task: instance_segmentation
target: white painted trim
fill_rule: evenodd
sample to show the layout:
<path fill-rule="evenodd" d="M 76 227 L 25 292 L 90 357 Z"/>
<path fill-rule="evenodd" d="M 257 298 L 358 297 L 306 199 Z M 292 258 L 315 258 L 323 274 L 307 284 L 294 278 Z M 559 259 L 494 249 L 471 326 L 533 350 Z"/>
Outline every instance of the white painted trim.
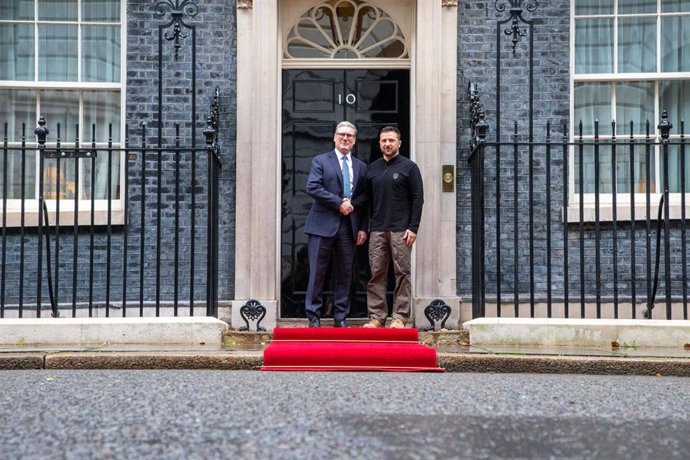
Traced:
<path fill-rule="evenodd" d="M 67 90 L 120 90 L 120 128 L 119 139 L 114 139 L 113 149 L 124 147 L 126 118 L 127 38 L 127 0 L 120 0 L 120 82 L 81 82 L 82 50 L 81 46 L 83 18 L 80 5 L 78 5 L 78 17 L 76 23 L 78 27 L 78 81 L 69 82 L 63 81 L 40 81 L 38 75 L 38 30 L 34 29 L 34 81 L 0 81 L 0 89 Z M 25 203 L 26 208 L 25 227 L 38 227 L 37 198 L 26 198 Z M 20 200 L 8 200 L 7 227 L 20 227 Z M 124 193 L 119 198 L 112 201 L 113 213 L 111 217 L 113 225 L 124 224 Z M 104 225 L 108 222 L 107 211 L 103 211 L 107 206 L 107 200 L 96 200 L 95 225 Z M 34 2 L 34 19 L 25 21 L 0 21 L 1 22 L 35 24 L 43 23 L 50 24 L 75 24 L 75 21 L 38 21 L 38 2 Z M 61 222 L 73 223 L 73 213 L 66 213 L 73 208 L 73 200 L 61 200 Z M 121 188 L 124 191 L 126 158 L 123 153 L 120 157 L 119 177 Z M 85 130 L 89 129 L 80 122 L 82 147 L 90 146 Z M 78 208 L 91 211 L 91 200 L 80 200 Z M 90 225 L 91 219 L 79 212 L 79 225 Z M 84 111 L 82 95 L 79 95 L 79 121 L 83 120 Z M 28 127 L 27 144 L 35 142 L 33 127 Z M 115 26 L 113 22 L 90 22 L 89 25 Z M 67 142 L 62 142 L 62 146 L 66 148 L 75 146 L 71 139 Z M 8 147 L 20 147 L 21 141 L 8 142 Z M 36 97 L 36 113 L 39 118 L 40 96 Z M 100 150 L 107 149 L 107 143 L 97 142 L 97 146 Z M 35 177 L 38 178 L 38 158 L 35 163 Z M 34 193 L 38 197 L 38 179 Z M 47 146 L 54 146 L 55 142 L 47 142 Z M 55 200 L 47 200 L 49 207 Z M 27 145 L 27 151 L 35 150 Z M 4 212 L 0 202 L 0 213 Z M 51 213 L 51 223 L 55 218 Z M 83 174 L 80 167 L 80 177 Z"/>
<path fill-rule="evenodd" d="M 571 2 L 570 27 L 570 100 L 569 104 L 570 124 L 570 139 L 577 141 L 577 122 L 575 115 L 574 89 L 576 83 L 600 82 L 610 84 L 613 92 L 617 82 L 628 82 L 651 81 L 654 85 L 654 117 L 651 135 L 656 139 L 659 135 L 656 124 L 661 115 L 659 84 L 661 80 L 690 80 L 690 72 L 651 72 L 617 73 L 618 61 L 617 57 L 618 49 L 617 35 L 618 31 L 617 19 L 619 15 L 615 4 L 613 13 L 602 15 L 580 15 L 577 19 L 604 18 L 614 18 L 613 58 L 614 72 L 595 74 L 575 74 L 575 2 Z M 575 147 L 571 147 L 569 158 L 569 193 L 567 213 L 570 222 L 579 220 L 579 195 L 575 193 L 575 179 L 577 172 L 575 166 Z M 646 16 L 659 18 L 656 25 L 656 68 L 661 69 L 661 32 L 660 18 L 666 16 L 688 16 L 689 13 L 660 13 L 661 4 L 657 4 L 657 12 L 649 14 L 622 15 L 635 17 Z M 630 207 L 620 203 L 629 203 L 629 194 L 623 192 L 618 195 L 617 215 L 620 222 L 630 218 Z M 594 221 L 594 193 L 585 193 L 584 197 L 585 209 L 584 220 L 588 222 Z M 602 205 L 599 211 L 608 218 L 602 220 L 612 220 L 612 207 L 610 194 L 601 194 Z M 658 145 L 653 147 L 654 179 L 655 183 L 660 184 L 660 155 Z M 671 194 L 671 219 L 680 219 L 680 194 Z M 639 210 L 639 203 L 645 203 L 645 194 L 636 194 L 636 220 L 646 218 L 646 211 L 644 206 Z M 611 99 L 611 109 L 612 119 L 616 119 L 616 97 L 614 92 Z M 653 193 L 651 199 L 653 210 L 659 200 L 660 194 Z M 644 139 L 644 135 L 635 135 L 634 139 Z M 620 136 L 621 144 L 629 137 Z M 600 136 L 602 140 L 610 139 L 612 136 Z M 583 139 L 593 139 L 593 135 L 586 135 Z M 656 219 L 656 212 L 654 212 L 652 218 Z M 678 134 L 671 137 L 677 138 Z M 605 123 L 611 123 L 608 119 Z"/>
<path fill-rule="evenodd" d="M 94 211 L 94 226 L 103 226 L 109 223 L 116 226 L 125 224 L 125 210 L 118 209 L 111 211 L 109 220 L 108 211 L 98 210 Z M 90 202 L 86 201 L 80 202 L 78 221 L 78 226 L 83 227 L 89 227 L 91 224 L 91 219 Z M 7 212 L 6 228 L 18 228 L 22 226 L 21 217 L 21 213 L 10 210 Z M 23 227 L 27 228 L 38 228 L 38 213 L 33 205 L 33 211 L 26 211 Z M 74 223 L 74 213 L 70 210 L 61 210 L 60 215 L 60 228 L 72 227 Z M 56 212 L 53 210 L 48 212 L 50 225 L 48 226 L 44 220 L 42 226 L 53 228 L 56 222 Z M 1 209 L 0 211 L 0 220 L 3 218 Z"/>
<path fill-rule="evenodd" d="M 631 214 L 629 201 L 626 203 L 617 202 L 616 211 L 616 221 L 619 223 L 625 223 L 630 221 Z M 613 222 L 613 204 L 609 202 L 607 203 L 600 203 L 599 210 L 599 222 Z M 640 199 L 636 198 L 635 205 L 635 221 L 647 220 L 646 199 L 643 195 Z M 584 202 L 582 222 L 592 223 L 596 221 L 596 209 L 594 204 L 589 202 Z M 569 205 L 567 209 L 567 215 L 569 224 L 577 224 L 580 220 L 580 212 L 579 201 Z M 680 202 L 672 199 L 669 205 L 669 216 L 670 220 L 678 221 L 682 219 L 682 207 Z M 660 194 L 653 194 L 650 198 L 650 220 L 656 221 L 658 217 Z M 686 204 L 685 209 L 685 213 L 686 219 L 690 218 L 690 204 Z M 563 221 L 563 213 L 561 212 L 561 221 Z"/>
<path fill-rule="evenodd" d="M 282 69 L 338 69 L 342 68 L 353 69 L 408 69 L 412 67 L 411 59 L 343 59 L 332 60 L 310 59 L 282 59 Z"/>
<path fill-rule="evenodd" d="M 238 41 L 237 46 L 237 173 L 235 210 L 237 216 L 243 216 L 244 220 L 238 223 L 236 231 L 235 284 L 235 298 L 240 300 L 259 299 L 276 300 L 279 275 L 276 271 L 276 218 L 277 208 L 275 186 L 276 169 L 280 163 L 275 160 L 279 152 L 277 141 L 280 131 L 279 107 L 280 103 L 279 90 L 280 77 L 278 38 L 278 0 L 264 0 L 255 3 L 252 9 L 237 9 Z"/>

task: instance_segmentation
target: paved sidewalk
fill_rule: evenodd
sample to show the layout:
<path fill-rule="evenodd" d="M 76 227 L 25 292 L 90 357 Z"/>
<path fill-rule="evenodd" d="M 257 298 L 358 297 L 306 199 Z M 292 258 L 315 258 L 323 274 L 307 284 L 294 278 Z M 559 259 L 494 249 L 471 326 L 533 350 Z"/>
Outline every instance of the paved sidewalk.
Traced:
<path fill-rule="evenodd" d="M 272 336 L 268 333 L 227 331 L 227 325 L 219 327 L 224 331 L 210 338 L 209 334 L 200 335 L 198 327 L 218 328 L 219 324 L 207 319 L 186 319 L 172 322 L 168 319 L 135 318 L 131 320 L 137 327 L 120 325 L 114 328 L 106 321 L 82 318 L 80 328 L 73 327 L 78 333 L 79 340 L 62 330 L 64 343 L 50 343 L 45 337 L 41 343 L 30 343 L 32 335 L 13 329 L 22 339 L 18 341 L 0 340 L 0 370 L 17 369 L 197 369 L 258 370 L 262 365 L 262 351 Z M 521 335 L 513 335 L 513 344 L 477 343 L 472 338 L 472 324 L 465 323 L 466 331 L 420 332 L 420 340 L 437 349 L 439 365 L 449 372 L 540 373 L 560 373 L 683 376 L 690 377 L 690 345 L 660 347 L 626 341 L 615 343 L 602 341 L 601 335 L 592 334 L 599 341 L 581 342 L 578 346 L 564 345 L 554 338 L 556 329 L 563 331 L 564 324 L 579 327 L 575 322 L 561 321 L 552 324 L 532 320 L 525 323 L 543 332 L 538 344 L 519 344 Z M 690 342 L 690 322 L 681 322 L 680 343 Z M 53 337 L 60 337 L 61 328 L 67 328 L 68 322 L 51 325 Z M 536 332 L 523 335 L 535 343 Z M 511 321 L 503 320 L 497 321 L 505 329 Z M 0 328 L 9 324 L 6 320 L 0 320 Z M 84 333 L 93 339 L 86 344 Z M 114 335 L 106 335 L 114 330 L 118 332 Z M 510 331 L 519 331 L 515 325 Z M 138 323 L 148 323 L 147 328 Z M 93 328 L 100 327 L 96 334 Z M 10 335 L 5 330 L 5 339 Z"/>
<path fill-rule="evenodd" d="M 603 350 L 507 349 L 484 350 L 471 347 L 439 347 L 438 352 L 439 366 L 445 368 L 447 372 L 538 373 L 557 373 L 685 376 L 690 378 L 690 351 L 680 353 L 674 350 L 640 350 L 621 352 L 607 352 Z M 196 369 L 259 370 L 263 362 L 262 351 L 223 347 L 216 349 L 212 347 L 162 347 L 140 346 L 129 349 L 105 346 L 100 348 L 70 349 L 0 349 L 0 370 L 15 369 Z"/>

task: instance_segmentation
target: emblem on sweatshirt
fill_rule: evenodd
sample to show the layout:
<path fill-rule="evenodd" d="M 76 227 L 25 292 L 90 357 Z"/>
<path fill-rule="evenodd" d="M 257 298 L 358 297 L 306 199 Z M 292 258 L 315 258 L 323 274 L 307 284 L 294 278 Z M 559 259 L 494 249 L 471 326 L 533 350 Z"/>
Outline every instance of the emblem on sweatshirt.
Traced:
<path fill-rule="evenodd" d="M 394 173 L 393 175 L 393 179 L 396 180 L 398 179 L 399 175 L 398 173 Z"/>

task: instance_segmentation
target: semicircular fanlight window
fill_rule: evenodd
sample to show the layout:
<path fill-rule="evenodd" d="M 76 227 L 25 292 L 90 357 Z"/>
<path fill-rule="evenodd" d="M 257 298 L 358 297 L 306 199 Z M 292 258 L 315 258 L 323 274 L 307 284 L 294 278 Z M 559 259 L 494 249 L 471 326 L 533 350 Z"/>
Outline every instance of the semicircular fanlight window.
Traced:
<path fill-rule="evenodd" d="M 289 59 L 318 58 L 325 59 L 362 59 L 371 58 L 397 59 L 409 57 L 405 39 L 398 25 L 380 8 L 359 0 L 327 0 L 305 12 L 291 29 L 287 37 L 284 50 L 284 58 Z"/>

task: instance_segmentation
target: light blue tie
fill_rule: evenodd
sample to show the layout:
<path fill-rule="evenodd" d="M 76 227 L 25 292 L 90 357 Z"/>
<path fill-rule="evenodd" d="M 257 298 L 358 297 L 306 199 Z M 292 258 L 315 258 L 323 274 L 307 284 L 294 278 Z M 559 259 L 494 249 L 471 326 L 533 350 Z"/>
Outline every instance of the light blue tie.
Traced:
<path fill-rule="evenodd" d="M 350 176 L 348 164 L 347 156 L 342 156 L 342 167 L 343 183 L 344 197 L 349 198 L 351 197 L 351 191 Z"/>

